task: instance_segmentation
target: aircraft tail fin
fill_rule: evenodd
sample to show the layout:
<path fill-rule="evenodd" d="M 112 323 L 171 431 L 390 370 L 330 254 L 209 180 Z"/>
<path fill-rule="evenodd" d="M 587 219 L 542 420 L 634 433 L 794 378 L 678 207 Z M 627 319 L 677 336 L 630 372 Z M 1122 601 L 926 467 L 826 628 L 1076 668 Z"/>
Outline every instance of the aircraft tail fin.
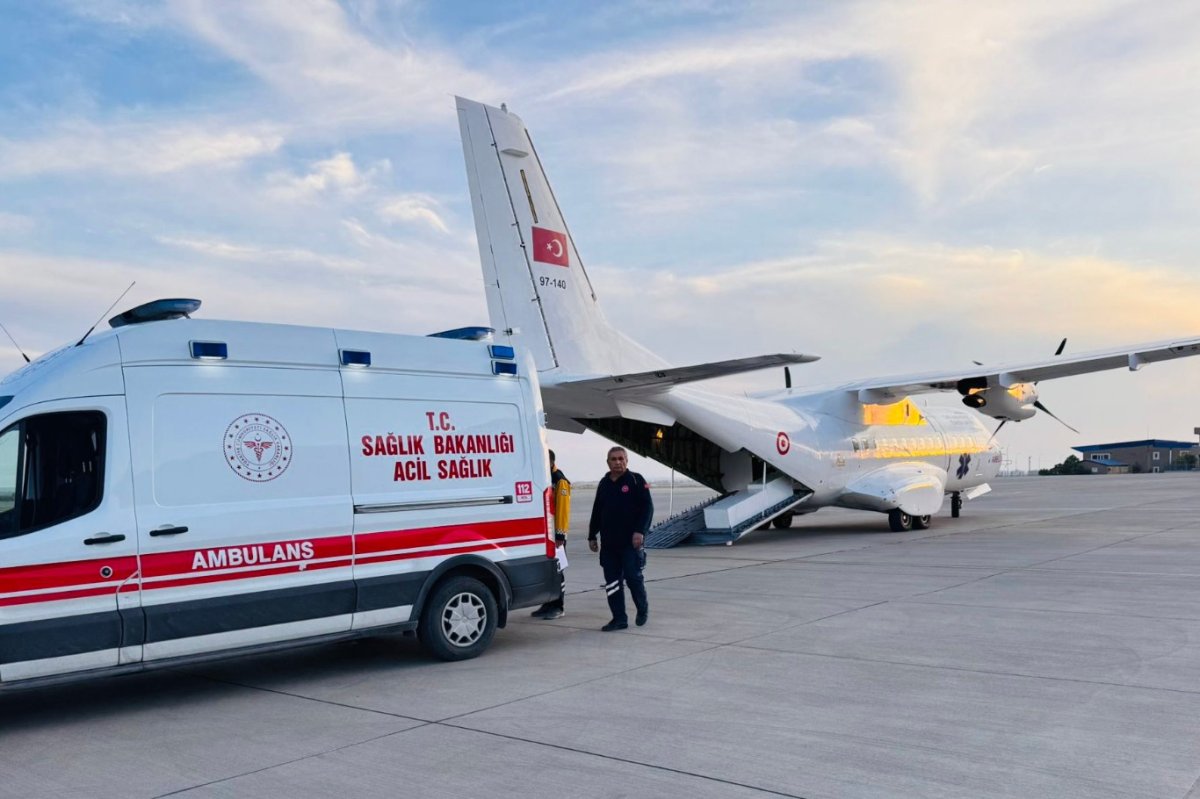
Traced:
<path fill-rule="evenodd" d="M 646 370 L 664 365 L 663 361 L 617 331 L 603 316 L 594 291 L 523 121 L 503 107 L 497 108 L 462 98 L 456 101 L 490 319 L 498 340 L 519 345 L 531 351 L 539 372 L 555 375 L 607 375 Z"/>

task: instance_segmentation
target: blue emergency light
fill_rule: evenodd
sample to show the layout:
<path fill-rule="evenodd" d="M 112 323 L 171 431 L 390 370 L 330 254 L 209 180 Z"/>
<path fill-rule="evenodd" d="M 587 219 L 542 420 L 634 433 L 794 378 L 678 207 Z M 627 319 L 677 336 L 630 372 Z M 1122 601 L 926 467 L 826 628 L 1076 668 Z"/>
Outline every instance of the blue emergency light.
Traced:
<path fill-rule="evenodd" d="M 515 360 L 515 351 L 513 347 L 506 345 L 494 345 L 489 345 L 489 352 L 491 357 L 495 359 L 500 359 Z"/>
<path fill-rule="evenodd" d="M 517 375 L 517 364 L 512 362 L 500 361 L 493 361 L 492 363 L 494 375 Z"/>
<path fill-rule="evenodd" d="M 352 367 L 369 367 L 371 364 L 371 353 L 367 351 L 340 349 L 340 361 L 343 366 Z"/>
<path fill-rule="evenodd" d="M 227 344 L 223 342 L 190 341 L 189 344 L 190 353 L 192 358 L 202 360 L 224 360 L 228 358 Z"/>

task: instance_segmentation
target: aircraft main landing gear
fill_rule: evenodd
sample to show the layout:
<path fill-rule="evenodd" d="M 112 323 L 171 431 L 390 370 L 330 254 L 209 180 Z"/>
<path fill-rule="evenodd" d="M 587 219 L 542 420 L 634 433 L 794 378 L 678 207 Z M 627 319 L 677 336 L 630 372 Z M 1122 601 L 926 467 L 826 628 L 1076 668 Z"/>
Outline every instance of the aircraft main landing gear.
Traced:
<path fill-rule="evenodd" d="M 952 518 L 959 518 L 962 507 L 962 500 L 960 492 L 952 492 L 951 501 L 951 514 Z"/>
<path fill-rule="evenodd" d="M 773 521 L 773 526 L 777 529 L 786 529 L 791 527 L 794 517 L 794 513 L 788 512 L 776 517 Z"/>
<path fill-rule="evenodd" d="M 898 509 L 895 509 L 888 512 L 888 517 L 890 529 L 895 532 L 903 532 L 911 530 L 914 525 L 914 520 L 912 516 Z"/>
<path fill-rule="evenodd" d="M 913 529 L 923 530 L 928 529 L 931 525 L 931 515 L 912 516 L 912 525 Z"/>

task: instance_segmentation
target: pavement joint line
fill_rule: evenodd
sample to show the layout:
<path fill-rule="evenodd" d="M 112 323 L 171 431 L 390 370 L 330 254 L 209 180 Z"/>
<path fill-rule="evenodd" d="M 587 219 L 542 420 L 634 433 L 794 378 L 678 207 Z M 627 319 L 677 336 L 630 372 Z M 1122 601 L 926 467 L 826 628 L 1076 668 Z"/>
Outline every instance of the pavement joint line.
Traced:
<path fill-rule="evenodd" d="M 166 797 L 175 796 L 196 790 L 242 778 L 248 776 L 269 771 L 286 766 L 335 753 L 341 751 L 419 729 L 434 726 L 434 722 L 426 722 L 414 727 L 394 731 L 359 741 L 345 744 L 325 751 L 313 753 L 266 766 L 249 770 L 245 772 L 216 779 L 168 792 L 155 795 L 152 799 L 162 799 Z"/>
<path fill-rule="evenodd" d="M 720 778 L 647 762 L 589 751 L 568 746 L 529 739 L 518 736 L 447 723 L 442 725 L 453 729 L 500 738 L 597 758 L 604 760 L 638 766 L 662 772 L 690 777 L 709 782 L 741 788 L 773 796 L 784 797 L 788 799 L 807 799 L 804 796 Z"/>
<path fill-rule="evenodd" d="M 755 651 L 786 655 L 797 655 L 855 662 L 957 672 L 962 673 L 1056 682 L 1154 692 L 1164 692 L 1189 696 L 1200 696 L 1200 690 L 1189 690 L 1164 686 L 1156 686 L 1076 678 L 1061 677 L 1049 675 L 970 668 L 962 666 L 926 664 L 913 662 L 797 650 L 782 649 L 742 644 L 727 645 Z"/>
<path fill-rule="evenodd" d="M 388 711 L 362 707 L 346 703 L 334 701 L 264 686 L 254 685 L 208 675 L 201 672 L 191 672 L 180 669 L 178 672 L 210 682 L 278 695 L 310 702 L 359 711 L 425 724 L 433 723 L 433 720 L 414 717 Z"/>
<path fill-rule="evenodd" d="M 1200 786 L 1200 775 L 1193 782 L 1186 793 L 1180 799 L 1191 799 L 1195 793 L 1199 784 Z"/>
<path fill-rule="evenodd" d="M 903 598 L 889 601 L 902 602 L 910 601 L 916 604 L 934 606 L 959 607 L 1034 613 L 1061 614 L 1095 616 L 1106 618 L 1118 618 L 1141 619 L 1181 622 L 1191 622 L 1200 624 L 1200 615 L 1193 617 L 1163 616 L 1128 613 L 1110 613 L 1095 611 L 1024 607 L 984 604 L 973 604 L 962 602 L 937 602 L 923 601 L 913 598 Z"/>
<path fill-rule="evenodd" d="M 773 634 L 794 629 L 844 615 L 858 612 L 888 603 L 891 600 L 883 600 L 866 605 L 836 612 L 819 618 L 811 619 L 778 628 L 767 632 L 754 635 L 724 644 L 724 646 L 741 646 L 747 641 Z"/>
<path fill-rule="evenodd" d="M 1068 555 L 1063 555 L 1028 565 L 1022 568 L 1035 568 L 1039 567 L 1062 560 L 1088 554 L 1112 547 L 1180 529 L 1183 528 L 1177 526 L 1143 534 L 1133 535 L 1123 539 L 1098 546 Z"/>
<path fill-rule="evenodd" d="M 674 655 L 650 662 L 590 678 L 566 685 L 562 685 L 530 696 L 518 697 L 491 706 L 475 709 L 443 718 L 430 723 L 440 724 L 469 717 L 473 715 L 504 707 L 516 703 L 549 696 L 553 694 L 583 686 L 596 682 L 625 675 L 639 670 L 720 649 L 725 644 L 714 644 L 696 651 Z M 639 636 L 641 637 L 654 638 L 653 636 Z M 667 639 L 673 641 L 678 641 L 681 639 Z M 693 642 L 697 643 L 712 643 L 710 642 Z"/>

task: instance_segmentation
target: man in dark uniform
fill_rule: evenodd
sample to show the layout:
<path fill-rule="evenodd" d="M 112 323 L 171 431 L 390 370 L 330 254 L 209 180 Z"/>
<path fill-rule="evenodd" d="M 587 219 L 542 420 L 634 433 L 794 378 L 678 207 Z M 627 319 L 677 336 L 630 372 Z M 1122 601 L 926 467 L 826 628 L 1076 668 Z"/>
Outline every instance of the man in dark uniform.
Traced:
<path fill-rule="evenodd" d="M 601 628 L 604 632 L 628 628 L 623 584 L 627 583 L 636 609 L 636 625 L 641 626 L 648 621 L 648 604 L 642 572 L 645 563 L 644 534 L 649 527 L 653 512 L 653 505 L 648 484 L 641 475 L 627 470 L 627 452 L 621 447 L 613 447 L 606 456 L 609 472 L 599 483 L 590 519 L 588 537 L 591 552 L 599 551 L 608 603 L 612 614 L 612 620 Z"/>

